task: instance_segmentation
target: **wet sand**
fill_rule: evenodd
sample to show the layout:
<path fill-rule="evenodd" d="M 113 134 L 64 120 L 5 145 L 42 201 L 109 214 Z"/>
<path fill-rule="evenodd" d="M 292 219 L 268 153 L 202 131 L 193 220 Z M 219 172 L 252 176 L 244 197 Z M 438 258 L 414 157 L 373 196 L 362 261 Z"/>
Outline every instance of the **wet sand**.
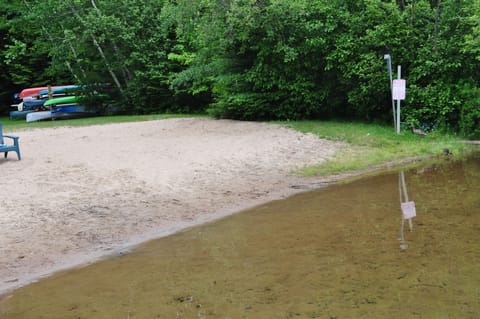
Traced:
<path fill-rule="evenodd" d="M 271 200 L 283 198 L 304 190 L 318 187 L 323 181 L 292 175 L 292 170 L 328 159 L 344 145 L 320 139 L 312 134 L 303 134 L 279 125 L 195 118 L 191 119 L 175 119 L 85 127 L 64 127 L 8 132 L 20 136 L 22 160 L 17 162 L 15 154 L 9 154 L 8 160 L 0 159 L 1 178 L 0 213 L 0 294 L 57 271 L 90 262 L 102 257 L 121 254 L 123 250 L 146 240 L 167 235 Z"/>

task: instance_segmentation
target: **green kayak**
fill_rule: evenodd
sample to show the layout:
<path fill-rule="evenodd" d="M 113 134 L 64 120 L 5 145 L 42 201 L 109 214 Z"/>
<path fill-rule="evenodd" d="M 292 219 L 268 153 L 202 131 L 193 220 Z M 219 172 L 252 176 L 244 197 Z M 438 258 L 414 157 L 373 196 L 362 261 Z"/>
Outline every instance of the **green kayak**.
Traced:
<path fill-rule="evenodd" d="M 50 99 L 46 101 L 43 105 L 45 107 L 52 106 L 50 105 L 64 104 L 68 104 L 77 102 L 81 97 L 82 96 L 64 96 L 66 97 L 62 97 Z"/>

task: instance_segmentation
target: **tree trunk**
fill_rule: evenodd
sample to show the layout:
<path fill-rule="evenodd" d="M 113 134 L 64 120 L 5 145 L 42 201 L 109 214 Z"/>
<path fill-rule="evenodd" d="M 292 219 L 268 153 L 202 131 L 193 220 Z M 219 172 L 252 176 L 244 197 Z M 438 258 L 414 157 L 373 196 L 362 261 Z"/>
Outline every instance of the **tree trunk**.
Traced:
<path fill-rule="evenodd" d="M 123 65 L 122 66 L 122 71 L 124 78 L 125 85 L 127 85 L 129 80 L 132 78 L 132 74 L 128 68 Z M 114 52 L 120 57 L 123 58 L 123 54 L 120 51 L 114 39 L 111 40 Z M 101 12 L 98 8 L 96 4 L 95 0 L 91 0 L 91 3 L 96 12 L 99 17 L 101 16 Z"/>
<path fill-rule="evenodd" d="M 68 44 L 71 51 L 76 61 L 77 60 L 78 62 L 78 55 L 74 47 L 71 42 L 67 39 Z M 86 80 L 87 78 L 86 74 L 83 68 L 80 65 L 80 70 L 83 76 L 83 79 Z M 67 67 L 71 70 L 73 71 L 70 62 L 67 61 Z M 74 75 L 75 78 L 81 83 L 85 82 L 86 81 L 82 81 L 77 77 L 79 76 Z M 65 33 L 65 29 L 63 25 L 63 24 L 60 23 L 60 26 Z"/>
<path fill-rule="evenodd" d="M 410 26 L 413 27 L 414 13 L 415 12 L 414 1 L 412 1 L 410 9 L 411 13 L 410 11 Z"/>
<path fill-rule="evenodd" d="M 441 9 L 441 0 L 437 0 L 437 5 L 435 17 L 434 32 L 434 54 L 437 55 L 438 51 L 438 34 L 439 24 Z"/>

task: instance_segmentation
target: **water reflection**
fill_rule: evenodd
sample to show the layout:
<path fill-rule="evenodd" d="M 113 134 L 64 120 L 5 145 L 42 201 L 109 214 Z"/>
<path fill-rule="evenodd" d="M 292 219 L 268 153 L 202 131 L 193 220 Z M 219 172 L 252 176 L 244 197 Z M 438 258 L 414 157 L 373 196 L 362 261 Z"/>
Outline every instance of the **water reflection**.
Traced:
<path fill-rule="evenodd" d="M 408 221 L 409 229 L 411 233 L 413 230 L 413 224 L 412 220 L 416 215 L 416 211 L 415 202 L 409 200 L 409 198 L 405 178 L 405 174 L 403 170 L 399 172 L 399 185 L 400 201 L 400 205 L 402 213 L 400 235 L 399 239 L 400 243 L 400 249 L 404 250 L 408 249 L 408 244 L 406 240 L 404 235 L 405 229 L 405 221 Z"/>

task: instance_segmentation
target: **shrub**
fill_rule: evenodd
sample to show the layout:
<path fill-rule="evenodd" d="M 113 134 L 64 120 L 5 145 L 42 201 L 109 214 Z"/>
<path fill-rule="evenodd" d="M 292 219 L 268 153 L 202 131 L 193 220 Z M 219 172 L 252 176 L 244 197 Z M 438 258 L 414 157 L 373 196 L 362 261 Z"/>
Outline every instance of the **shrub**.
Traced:
<path fill-rule="evenodd" d="M 461 109 L 461 114 L 459 124 L 461 133 L 466 137 L 472 139 L 476 138 L 480 138 L 480 88 L 476 87 L 472 87 L 469 85 L 465 85 L 461 92 L 463 99 L 463 103 Z"/>

